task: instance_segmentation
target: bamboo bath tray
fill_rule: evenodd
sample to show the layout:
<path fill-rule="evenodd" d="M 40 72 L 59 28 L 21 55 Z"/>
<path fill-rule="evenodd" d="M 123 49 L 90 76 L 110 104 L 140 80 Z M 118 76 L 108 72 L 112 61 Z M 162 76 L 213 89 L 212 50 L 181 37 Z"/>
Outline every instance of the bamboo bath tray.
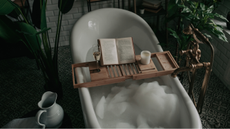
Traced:
<path fill-rule="evenodd" d="M 157 77 L 170 74 L 174 72 L 179 67 L 169 51 L 167 51 L 163 52 L 151 53 L 151 58 L 155 58 L 157 59 L 162 68 L 161 72 L 157 69 L 155 65 L 151 59 L 149 64 L 148 65 L 144 65 L 140 63 L 140 59 L 141 59 L 140 55 L 136 55 L 136 61 L 135 63 L 119 65 L 101 66 L 99 66 L 100 70 L 100 72 L 95 72 L 96 68 L 96 61 L 90 62 L 80 63 L 76 64 L 72 64 L 72 69 L 73 87 L 75 88 L 88 87 L 92 87 L 110 84 L 122 82 L 126 80 L 127 79 L 132 79 L 137 80 L 155 77 Z M 76 84 L 75 73 L 75 68 L 77 68 L 78 67 L 89 67 L 90 76 L 91 78 L 91 82 L 80 83 Z"/>

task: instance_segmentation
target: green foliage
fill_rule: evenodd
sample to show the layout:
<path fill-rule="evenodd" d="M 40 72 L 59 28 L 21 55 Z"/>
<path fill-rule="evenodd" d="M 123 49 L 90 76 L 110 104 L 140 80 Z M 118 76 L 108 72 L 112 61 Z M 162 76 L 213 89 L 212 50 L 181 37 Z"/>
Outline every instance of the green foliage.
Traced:
<path fill-rule="evenodd" d="M 0 15 L 0 37 L 5 40 L 11 42 L 17 42 L 21 40 L 20 36 L 16 31 L 16 27 L 14 23 L 8 18 L 4 15 Z"/>
<path fill-rule="evenodd" d="M 32 51 L 36 51 L 40 50 L 41 42 L 41 41 L 38 35 L 37 36 L 37 32 L 35 28 L 28 24 L 24 22 L 18 22 L 16 23 L 18 27 L 16 28 L 18 28 L 17 32 L 21 33 L 24 37 L 24 39 L 21 39 L 25 41 L 26 46 L 28 46 Z"/>
<path fill-rule="evenodd" d="M 16 19 L 19 17 L 20 13 L 18 10 L 18 8 L 15 8 L 12 12 L 7 15 L 9 16 Z"/>
<path fill-rule="evenodd" d="M 192 41 L 190 40 L 194 40 L 191 38 L 191 36 L 186 35 L 182 34 L 182 31 L 177 31 L 177 32 L 169 28 L 167 29 L 171 32 L 170 35 L 171 35 L 176 39 L 179 46 L 179 48 L 177 49 L 183 50 L 187 48 L 187 42 Z"/>
<path fill-rule="evenodd" d="M 228 21 L 225 17 L 217 13 L 213 12 L 219 2 L 217 1 L 219 0 L 201 0 L 205 3 L 200 2 L 196 2 L 191 0 L 170 0 L 168 6 L 168 16 L 166 20 L 166 22 L 170 22 L 172 20 L 176 20 L 179 25 L 174 25 L 177 27 L 174 29 L 167 28 L 172 36 L 177 40 L 177 45 L 173 45 L 172 47 L 176 46 L 176 54 L 175 56 L 177 61 L 180 60 L 180 56 L 178 56 L 178 52 L 187 48 L 187 44 L 191 41 L 194 40 L 192 36 L 185 35 L 185 34 L 181 32 L 190 24 L 191 24 L 200 31 L 206 31 L 210 34 L 205 33 L 204 35 L 210 39 L 212 39 L 211 34 L 218 38 L 219 39 L 225 42 L 228 42 L 222 27 L 214 23 L 211 19 L 218 18 L 219 18 L 225 21 Z"/>
<path fill-rule="evenodd" d="M 221 1 L 222 0 L 203 0 L 203 2 L 206 6 L 210 6 L 213 5 L 214 7 L 214 9 L 218 7 Z"/>
<path fill-rule="evenodd" d="M 41 69 L 45 79 L 45 81 L 49 81 L 49 80 L 58 84 L 59 82 L 57 63 L 57 58 L 58 48 L 62 18 L 62 14 L 64 14 L 71 10 L 74 0 L 59 0 L 59 11 L 57 29 L 55 41 L 55 46 L 54 51 L 52 56 L 52 49 L 50 44 L 48 30 L 51 28 L 47 28 L 46 15 L 46 6 L 47 0 L 40 0 L 40 6 L 38 3 L 36 8 L 40 8 L 41 6 L 41 26 L 40 24 L 41 30 L 39 31 L 35 29 L 33 24 L 28 22 L 28 21 L 25 17 L 20 8 L 10 0 L 0 0 L 0 37 L 2 38 L 8 42 L 15 42 L 22 41 L 34 55 L 36 58 L 38 64 Z M 13 21 L 8 17 L 12 16 L 18 20 L 13 22 Z M 43 45 L 44 49 L 41 48 L 41 44 Z"/>
<path fill-rule="evenodd" d="M 8 1 L 10 0 L 0 0 L 0 15 L 5 15 L 10 13 L 18 6 L 13 3 Z"/>
<path fill-rule="evenodd" d="M 165 20 L 168 22 L 176 18 L 178 18 L 181 20 L 181 24 L 187 23 L 191 23 L 193 24 L 195 28 L 197 28 L 201 31 L 205 30 L 212 34 L 221 40 L 225 42 L 228 42 L 226 37 L 221 26 L 215 24 L 211 19 L 215 18 L 219 18 L 225 21 L 228 21 L 225 17 L 217 13 L 213 13 L 214 7 L 214 5 L 212 4 L 206 4 L 207 2 L 207 0 L 205 4 L 200 2 L 196 2 L 188 0 L 170 0 L 168 10 L 169 14 L 167 19 Z M 182 34 L 177 31 L 181 31 L 185 28 L 181 28 L 183 29 L 172 31 L 170 31 L 173 36 L 177 39 L 178 38 L 183 38 L 184 36 L 183 32 Z M 175 37 L 175 31 L 176 32 L 178 36 Z M 209 38 L 212 38 L 210 37 L 212 36 L 208 35 Z M 179 40 L 181 44 L 181 42 L 179 39 L 178 42 Z M 214 0 L 214 2 L 215 4 L 215 0 Z M 178 12 L 182 11 L 181 12 L 181 13 Z"/>
<path fill-rule="evenodd" d="M 47 28 L 46 15 L 46 3 L 45 5 L 46 1 L 47 0 L 41 0 L 43 1 L 42 4 L 43 2 L 41 13 L 41 29 L 46 29 Z"/>

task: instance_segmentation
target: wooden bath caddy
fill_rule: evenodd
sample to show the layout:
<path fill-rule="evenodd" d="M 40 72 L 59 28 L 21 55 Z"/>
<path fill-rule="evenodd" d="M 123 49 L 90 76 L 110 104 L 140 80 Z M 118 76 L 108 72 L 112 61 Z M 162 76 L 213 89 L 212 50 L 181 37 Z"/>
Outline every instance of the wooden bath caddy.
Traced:
<path fill-rule="evenodd" d="M 92 87 L 110 84 L 122 82 L 126 80 L 127 79 L 132 79 L 136 80 L 149 78 L 161 76 L 170 74 L 174 72 L 179 67 L 169 51 L 167 51 L 163 52 L 151 53 L 151 58 L 155 58 L 157 59 L 162 68 L 163 69 L 159 72 L 155 66 L 155 65 L 151 59 L 149 64 L 148 65 L 144 65 L 140 63 L 140 59 L 141 59 L 140 55 L 136 55 L 136 61 L 135 63 L 119 65 L 101 66 L 99 66 L 100 72 L 97 72 L 96 61 L 90 62 L 80 63 L 76 64 L 72 64 L 72 70 L 73 84 L 74 88 L 88 87 Z M 91 82 L 79 83 L 77 85 L 75 78 L 75 68 L 77 68 L 78 67 L 89 67 L 89 70 L 91 78 Z"/>

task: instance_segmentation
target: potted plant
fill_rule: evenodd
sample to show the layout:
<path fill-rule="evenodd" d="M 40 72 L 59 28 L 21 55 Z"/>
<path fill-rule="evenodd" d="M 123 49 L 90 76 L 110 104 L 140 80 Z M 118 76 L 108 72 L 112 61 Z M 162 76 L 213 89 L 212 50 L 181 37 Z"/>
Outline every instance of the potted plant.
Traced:
<path fill-rule="evenodd" d="M 216 24 L 211 20 L 216 17 L 217 17 L 222 19 L 228 22 L 228 20 L 223 16 L 217 13 L 213 13 L 214 7 L 214 5 L 207 6 L 201 2 L 197 2 L 188 0 L 170 0 L 169 2 L 168 11 L 168 15 L 167 22 L 168 22 L 177 18 L 178 22 L 177 27 L 173 29 L 169 28 L 168 29 L 171 33 L 171 34 L 177 41 L 176 56 L 179 57 L 178 52 L 183 49 L 187 47 L 187 43 L 191 41 L 192 39 L 193 41 L 192 36 L 188 36 L 183 33 L 182 34 L 182 30 L 189 24 L 191 23 L 195 26 L 194 27 L 199 29 L 199 31 L 204 31 L 204 30 L 215 36 L 221 40 L 225 42 L 228 42 L 226 37 L 221 26 Z M 204 33 L 206 37 L 210 38 L 211 40 L 211 35 Z M 180 60 L 178 57 L 177 60 L 180 64 Z"/>
<path fill-rule="evenodd" d="M 41 15 L 40 19 L 41 19 L 39 29 L 35 30 L 33 23 L 28 20 L 24 15 L 21 10 L 19 6 L 15 4 L 10 0 L 1 0 L 0 3 L 0 37 L 4 39 L 5 41 L 10 42 L 16 42 L 20 41 L 24 43 L 33 54 L 43 74 L 45 82 L 45 89 L 58 93 L 59 99 L 63 97 L 62 88 L 58 73 L 58 50 L 61 24 L 62 22 L 62 15 L 68 12 L 72 8 L 74 0 L 59 0 L 58 3 L 59 12 L 57 24 L 57 28 L 54 48 L 52 49 L 49 39 L 49 35 L 48 30 L 51 28 L 47 28 L 46 15 L 46 6 L 47 0 L 40 0 L 38 5 L 40 10 Z M 17 19 L 11 20 L 14 18 L 9 18 L 10 14 L 17 14 L 13 17 Z M 34 0 L 37 1 L 39 0 Z"/>

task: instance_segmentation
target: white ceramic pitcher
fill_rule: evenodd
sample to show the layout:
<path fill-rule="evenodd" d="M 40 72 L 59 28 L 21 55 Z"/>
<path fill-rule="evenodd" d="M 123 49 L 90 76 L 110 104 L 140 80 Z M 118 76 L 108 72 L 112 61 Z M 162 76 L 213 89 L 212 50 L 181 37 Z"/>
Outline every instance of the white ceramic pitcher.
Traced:
<path fill-rule="evenodd" d="M 38 111 L 36 115 L 36 119 L 38 124 L 43 127 L 43 129 L 46 127 L 49 128 L 57 128 L 61 126 L 64 115 L 64 112 L 62 108 L 59 104 L 56 103 L 57 95 L 56 93 L 50 91 L 46 91 L 42 96 L 41 101 L 38 102 L 38 106 L 42 109 Z"/>

